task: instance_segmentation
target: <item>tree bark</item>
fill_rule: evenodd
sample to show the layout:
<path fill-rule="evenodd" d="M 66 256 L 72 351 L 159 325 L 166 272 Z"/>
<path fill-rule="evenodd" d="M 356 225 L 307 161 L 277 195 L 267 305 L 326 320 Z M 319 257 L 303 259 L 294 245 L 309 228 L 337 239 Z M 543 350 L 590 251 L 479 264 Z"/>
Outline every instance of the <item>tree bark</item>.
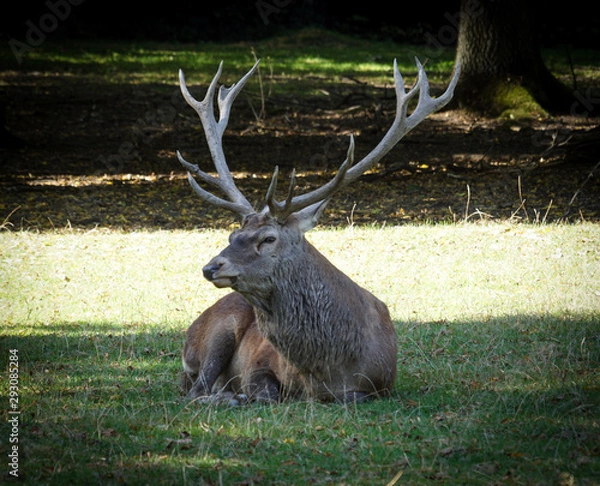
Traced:
<path fill-rule="evenodd" d="M 513 105 L 525 103 L 522 96 L 530 95 L 530 102 L 534 101 L 545 110 L 551 112 L 569 111 L 575 100 L 571 91 L 552 75 L 543 62 L 533 27 L 530 2 L 521 0 L 461 0 L 461 9 L 456 60 L 461 63 L 461 77 L 456 89 L 456 98 L 460 106 L 467 109 L 496 116 Z"/>

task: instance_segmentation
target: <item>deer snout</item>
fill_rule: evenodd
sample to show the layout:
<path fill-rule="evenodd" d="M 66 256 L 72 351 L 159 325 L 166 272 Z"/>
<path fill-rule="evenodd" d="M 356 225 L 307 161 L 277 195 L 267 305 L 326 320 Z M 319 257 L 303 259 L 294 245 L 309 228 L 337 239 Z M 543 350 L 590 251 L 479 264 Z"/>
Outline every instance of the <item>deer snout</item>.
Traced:
<path fill-rule="evenodd" d="M 210 281 L 212 281 L 214 277 L 214 274 L 219 270 L 220 266 L 214 264 L 210 264 L 203 267 L 203 274 L 206 279 Z"/>
<path fill-rule="evenodd" d="M 210 281 L 214 279 L 215 274 L 222 268 L 225 263 L 224 259 L 212 259 L 207 265 L 203 267 L 203 274 L 206 279 Z"/>
<path fill-rule="evenodd" d="M 219 288 L 224 287 L 231 287 L 237 280 L 238 274 L 228 265 L 228 260 L 219 256 L 210 261 L 207 265 L 203 267 L 203 274 L 205 278 Z"/>

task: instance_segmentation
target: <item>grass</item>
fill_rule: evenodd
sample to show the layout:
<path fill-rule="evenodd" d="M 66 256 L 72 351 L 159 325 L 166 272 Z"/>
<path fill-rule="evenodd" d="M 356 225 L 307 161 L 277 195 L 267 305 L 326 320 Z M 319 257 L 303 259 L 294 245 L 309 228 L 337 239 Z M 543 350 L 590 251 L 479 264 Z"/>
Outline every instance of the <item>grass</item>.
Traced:
<path fill-rule="evenodd" d="M 370 85 L 391 86 L 392 62 L 397 59 L 399 68 L 409 81 L 416 76 L 415 55 L 427 65 L 427 72 L 433 85 L 446 85 L 451 75 L 454 64 L 454 48 L 449 48 L 367 41 L 317 29 L 307 29 L 289 35 L 252 42 L 230 44 L 204 43 L 187 44 L 144 42 L 83 41 L 63 43 L 47 42 L 26 54 L 23 62 L 20 66 L 9 49 L 0 50 L 0 62 L 10 74 L 13 69 L 38 75 L 45 72 L 71 74 L 85 83 L 99 80 L 109 84 L 134 84 L 147 83 L 171 87 L 177 83 L 177 70 L 182 67 L 188 75 L 190 83 L 204 86 L 210 82 L 219 62 L 223 60 L 226 65 L 222 80 L 226 85 L 236 81 L 253 65 L 255 55 L 262 60 L 261 68 L 272 95 L 305 95 L 317 93 L 339 83 L 342 79 L 362 82 Z M 554 73 L 569 86 L 575 77 L 581 89 L 598 83 L 597 51 L 579 49 L 569 54 L 562 49 L 547 49 L 543 52 L 545 61 Z"/>
<path fill-rule="evenodd" d="M 297 34 L 253 42 L 230 44 L 198 43 L 190 44 L 144 42 L 83 41 L 64 43 L 49 42 L 27 54 L 22 66 L 27 70 L 56 70 L 98 76 L 114 83 L 129 79 L 133 73 L 139 82 L 166 83 L 168 76 L 175 76 L 179 67 L 197 73 L 203 83 L 210 81 L 219 62 L 223 60 L 230 69 L 240 71 L 231 75 L 236 81 L 242 72 L 247 71 L 254 62 L 254 53 L 263 60 L 263 64 L 271 64 L 276 72 L 289 75 L 318 74 L 326 75 L 351 73 L 380 74 L 383 81 L 389 83 L 391 64 L 396 56 L 400 64 L 415 72 L 413 57 L 418 54 L 430 58 L 425 50 L 407 45 L 400 45 L 390 42 L 370 42 L 316 29 L 309 29 Z M 435 56 L 437 66 L 449 63 L 448 70 L 452 67 L 452 49 L 440 49 Z M 5 66 L 17 65 L 9 50 L 0 51 Z"/>
<path fill-rule="evenodd" d="M 198 313 L 224 293 L 202 280 L 200 268 L 227 241 L 224 231 L 174 232 L 57 231 L 0 233 L 0 280 L 2 397 L 8 396 L 8 350 L 19 350 L 19 467 L 28 484 L 387 484 L 400 474 L 399 484 L 597 484 L 600 480 L 600 228 L 596 225 L 515 225 L 506 223 L 317 229 L 308 236 L 337 266 L 387 302 L 399 333 L 398 380 L 392 398 L 366 404 L 344 406 L 302 402 L 235 408 L 195 405 L 179 395 L 177 385 L 184 331 Z M 10 432 L 7 400 L 2 400 L 0 428 L 4 458 Z"/>

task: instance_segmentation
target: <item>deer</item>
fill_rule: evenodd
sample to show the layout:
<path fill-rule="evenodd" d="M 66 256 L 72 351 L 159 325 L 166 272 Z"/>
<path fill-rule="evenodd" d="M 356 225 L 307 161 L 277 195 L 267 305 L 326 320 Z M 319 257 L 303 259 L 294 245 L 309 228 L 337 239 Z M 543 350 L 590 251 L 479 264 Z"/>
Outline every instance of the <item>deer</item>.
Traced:
<path fill-rule="evenodd" d="M 460 72 L 458 64 L 445 92 L 437 97 L 431 97 L 427 75 L 417 58 L 417 81 L 407 90 L 395 59 L 393 65 L 396 106 L 395 120 L 376 147 L 358 162 L 354 161 L 354 136 L 350 136 L 346 158 L 328 182 L 309 192 L 295 195 L 296 179 L 292 170 L 285 199 L 276 198 L 279 170 L 275 165 L 262 207 L 257 211 L 235 184 L 224 153 L 222 139 L 234 100 L 259 65 L 260 60 L 235 84 L 217 89 L 223 66 L 222 61 L 202 101 L 196 100 L 188 89 L 183 72 L 179 69 L 179 84 L 184 100 L 198 113 L 217 175 L 211 175 L 188 161 L 177 150 L 177 158 L 187 171 L 187 178 L 193 190 L 204 202 L 233 213 L 241 218 L 241 226 L 229 235 L 229 244 L 203 267 L 203 276 L 216 287 L 233 290 L 203 312 L 187 330 L 182 353 L 182 391 L 196 401 L 226 396 L 234 405 L 245 401 L 274 402 L 290 399 L 304 399 L 325 402 L 354 403 L 391 395 L 397 375 L 397 334 L 388 306 L 337 268 L 306 239 L 305 233 L 316 226 L 332 196 L 341 188 L 356 181 L 379 162 L 403 137 L 432 113 L 442 108 L 451 100 Z M 408 104 L 416 96 L 417 104 L 408 115 Z M 218 106 L 218 119 L 213 105 L 216 98 Z"/>

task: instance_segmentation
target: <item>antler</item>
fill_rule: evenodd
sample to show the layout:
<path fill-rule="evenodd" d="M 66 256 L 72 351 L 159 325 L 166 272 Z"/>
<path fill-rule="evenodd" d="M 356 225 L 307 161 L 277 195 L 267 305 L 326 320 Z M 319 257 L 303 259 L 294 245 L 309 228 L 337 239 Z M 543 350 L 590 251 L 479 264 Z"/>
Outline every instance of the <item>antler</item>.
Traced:
<path fill-rule="evenodd" d="M 354 181 L 371 168 L 385 155 L 408 133 L 429 115 L 445 106 L 451 99 L 460 74 L 460 64 L 456 65 L 455 72 L 445 92 L 437 98 L 432 98 L 429 93 L 429 82 L 425 71 L 419 60 L 415 59 L 418 70 L 418 79 L 414 86 L 406 93 L 403 77 L 398 69 L 396 60 L 394 60 L 394 68 L 395 88 L 397 100 L 396 115 L 394 122 L 379 144 L 367 155 L 355 165 L 353 165 L 354 140 L 351 135 L 347 157 L 332 180 L 316 190 L 291 198 L 294 182 L 293 176 L 291 181 L 287 199 L 282 203 L 274 200 L 274 194 L 276 185 L 277 169 L 275 172 L 267 196 L 267 204 L 271 214 L 279 220 L 283 220 L 291 214 L 318 202 L 327 200 L 340 188 Z M 409 101 L 419 93 L 418 104 L 408 117 L 407 114 Z"/>
<path fill-rule="evenodd" d="M 308 193 L 293 196 L 295 185 L 295 173 L 292 174 L 286 199 L 280 202 L 275 199 L 279 171 L 276 166 L 266 197 L 266 209 L 276 219 L 283 222 L 288 216 L 312 205 L 327 201 L 338 189 L 354 181 L 371 168 L 385 155 L 411 130 L 421 122 L 430 114 L 444 107 L 451 99 L 460 74 L 460 65 L 456 65 L 455 72 L 445 92 L 435 99 L 430 96 L 427 76 L 421 63 L 416 59 L 418 77 L 414 86 L 407 93 L 402 76 L 394 59 L 394 75 L 397 100 L 395 120 L 379 144 L 354 166 L 354 139 L 351 135 L 347 156 L 335 175 L 328 183 Z M 227 124 L 232 103 L 256 68 L 259 62 L 237 83 L 228 88 L 220 87 L 218 96 L 219 118 L 217 123 L 214 114 L 213 102 L 216 86 L 221 74 L 222 62 L 208 89 L 204 100 L 200 103 L 192 97 L 186 86 L 182 71 L 180 69 L 180 82 L 182 94 L 190 106 L 196 110 L 202 122 L 213 161 L 219 177 L 215 178 L 200 170 L 198 166 L 189 163 L 177 152 L 179 160 L 188 170 L 188 178 L 193 188 L 205 201 L 245 216 L 255 212 L 251 205 L 236 186 L 227 165 L 222 147 L 222 136 Z M 221 190 L 229 197 L 228 201 L 212 194 L 200 187 L 190 172 L 194 174 L 207 183 Z M 409 101 L 418 94 L 418 102 L 416 108 L 407 116 Z"/>
<path fill-rule="evenodd" d="M 186 101 L 198 114 L 201 120 L 213 162 L 219 176 L 218 178 L 213 177 L 199 169 L 198 165 L 187 162 L 177 150 L 177 158 L 188 171 L 188 179 L 192 187 L 199 196 L 209 203 L 245 216 L 255 212 L 252 206 L 235 185 L 233 178 L 227 164 L 222 145 L 222 137 L 228 123 L 231 107 L 235 99 L 249 78 L 258 67 L 259 61 L 257 61 L 250 71 L 237 83 L 232 84 L 231 88 L 220 87 L 218 95 L 219 121 L 215 119 L 214 106 L 215 90 L 222 71 L 223 62 L 221 62 L 215 76 L 210 84 L 203 101 L 199 102 L 191 95 L 186 85 L 183 70 L 179 71 L 180 86 L 182 94 Z M 230 200 L 225 200 L 203 189 L 191 174 L 192 172 L 205 182 L 223 191 Z"/>

